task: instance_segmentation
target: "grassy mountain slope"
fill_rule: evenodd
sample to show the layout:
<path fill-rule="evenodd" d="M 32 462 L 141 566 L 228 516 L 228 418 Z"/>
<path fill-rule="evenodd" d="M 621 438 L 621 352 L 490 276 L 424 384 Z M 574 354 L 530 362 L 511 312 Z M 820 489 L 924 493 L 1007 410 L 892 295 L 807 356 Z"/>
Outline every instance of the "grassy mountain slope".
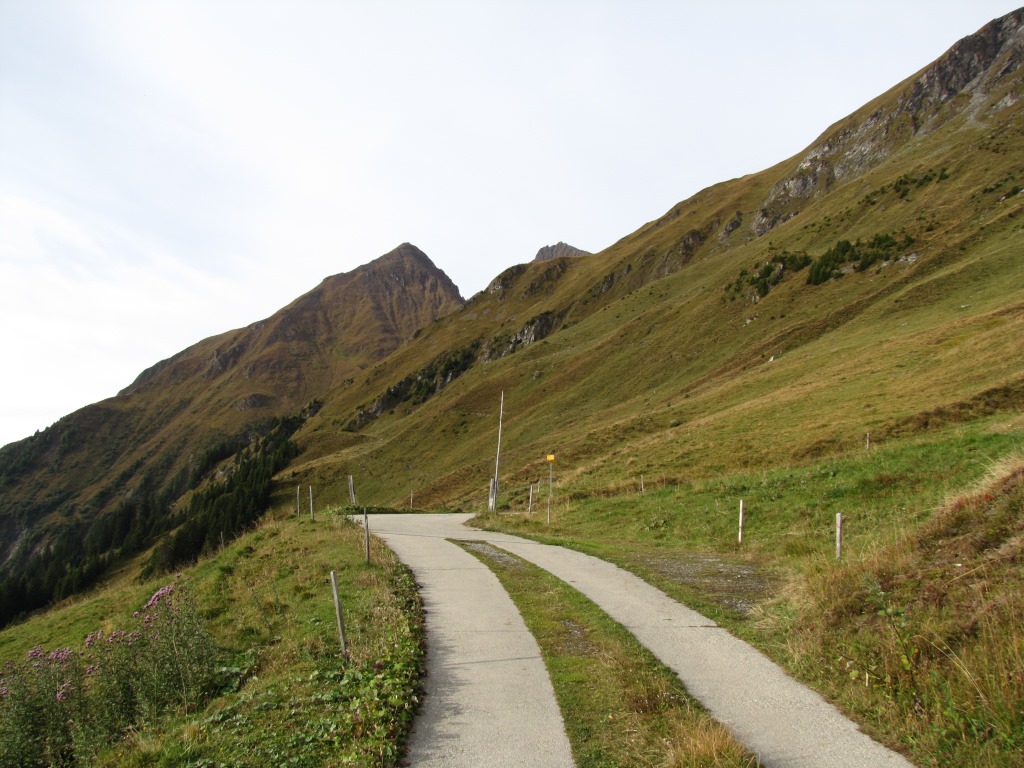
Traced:
<path fill-rule="evenodd" d="M 453 283 L 420 251 L 407 243 L 362 268 L 325 279 L 323 283 L 270 318 L 200 342 L 141 374 L 133 384 L 117 396 L 69 415 L 42 433 L 0 449 L 0 573 L 14 579 L 20 572 L 27 577 L 17 594 L 30 593 L 28 602 L 38 605 L 50 594 L 58 597 L 91 580 L 115 551 L 142 547 L 174 523 L 167 517 L 179 497 L 221 468 L 223 462 L 271 431 L 284 416 L 301 419 L 316 411 L 316 397 L 388 354 L 425 323 L 457 309 L 464 303 Z M 74 575 L 64 587 L 65 561 L 86 573 Z"/>
<path fill-rule="evenodd" d="M 1016 672 L 1022 651 L 1019 458 L 1024 422 L 1024 11 L 1017 11 L 958 43 L 943 57 L 824 132 L 807 150 L 762 172 L 707 188 L 598 254 L 513 266 L 458 310 L 437 309 L 389 336 L 377 328 L 352 345 L 317 337 L 321 321 L 288 322 L 361 307 L 345 323 L 388 318 L 389 299 L 374 304 L 303 297 L 273 319 L 201 344 L 149 372 L 119 397 L 84 410 L 41 437 L 2 450 L 5 543 L 61 565 L 61 549 L 45 550 L 25 521 L 77 522 L 76 536 L 116 504 L 112 489 L 126 485 L 137 499 L 147 470 L 163 489 L 212 436 L 233 435 L 269 397 L 277 415 L 302 414 L 287 431 L 300 453 L 275 475 L 269 505 L 280 519 L 294 506 L 296 484 L 315 486 L 318 505 L 347 503 L 350 474 L 363 504 L 427 507 L 483 510 L 495 459 L 499 399 L 504 391 L 500 512 L 483 523 L 545 536 L 613 559 L 721 619 L 842 705 L 876 735 L 928 765 L 1007 765 L 1024 747 Z M 554 519 L 525 514 L 530 484 L 546 478 L 548 453 L 556 454 Z M 195 463 L 202 493 L 231 472 L 234 444 Z M 845 560 L 835 563 L 832 536 L 837 511 L 848 519 Z M 744 547 L 736 543 L 736 504 L 743 497 L 749 509 Z M 275 372 L 275 386 L 265 388 L 245 372 Z M 1000 459 L 1009 470 L 971 490 Z M 186 510 L 189 495 L 164 499 Z M 367 339 L 391 339 L 375 351 Z"/>
<path fill-rule="evenodd" d="M 975 410 L 999 388 L 1002 407 L 1018 407 L 1023 383 L 1020 331 L 1024 278 L 1019 259 L 1022 206 L 1021 34 L 1019 12 L 954 47 L 944 58 L 829 130 L 808 151 L 767 171 L 707 189 L 598 255 L 511 268 L 460 311 L 423 329 L 417 340 L 324 397 L 325 408 L 298 434 L 308 461 L 294 470 L 321 488 L 356 474 L 368 501 L 398 503 L 412 489 L 425 505 L 479 502 L 492 472 L 499 392 L 507 393 L 502 485 L 520 488 L 545 471 L 544 455 L 558 452 L 562 478 L 585 492 L 613 487 L 629 474 L 699 475 L 752 466 L 778 466 L 864 442 L 869 431 L 879 440 L 922 429 L 936 409 Z M 472 348 L 473 365 L 427 399 L 381 397 L 405 377 L 431 373 L 431 361 Z M 851 242 L 856 258 L 831 268 L 832 279 L 809 285 L 816 262 L 797 270 L 801 255 L 819 263 L 842 240 Z M 351 421 L 369 408 L 375 418 Z"/>

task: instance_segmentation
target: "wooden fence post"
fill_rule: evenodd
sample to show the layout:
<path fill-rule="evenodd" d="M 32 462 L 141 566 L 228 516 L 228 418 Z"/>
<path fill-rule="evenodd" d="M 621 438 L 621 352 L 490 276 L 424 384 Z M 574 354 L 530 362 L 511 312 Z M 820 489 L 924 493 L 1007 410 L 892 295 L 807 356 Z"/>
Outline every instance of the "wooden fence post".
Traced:
<path fill-rule="evenodd" d="M 330 573 L 330 577 L 335 608 L 342 654 L 346 657 L 348 656 L 342 609 L 338 593 L 336 574 L 333 569 Z"/>
<path fill-rule="evenodd" d="M 367 511 L 365 506 L 363 510 L 364 524 L 364 533 L 365 541 L 366 561 L 369 566 L 371 560 L 370 536 Z"/>
<path fill-rule="evenodd" d="M 842 518 L 842 513 L 836 513 L 836 559 L 841 561 L 842 553 L 842 540 L 843 532 L 842 527 L 843 523 Z"/>

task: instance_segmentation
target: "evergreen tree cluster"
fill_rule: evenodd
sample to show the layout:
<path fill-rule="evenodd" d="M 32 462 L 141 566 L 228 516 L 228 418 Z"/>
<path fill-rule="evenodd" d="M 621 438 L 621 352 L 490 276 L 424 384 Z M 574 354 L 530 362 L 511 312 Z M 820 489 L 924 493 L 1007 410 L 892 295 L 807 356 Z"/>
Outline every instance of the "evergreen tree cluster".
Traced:
<path fill-rule="evenodd" d="M 297 446 L 290 439 L 308 414 L 269 420 L 253 428 L 254 432 L 221 439 L 201 454 L 189 469 L 168 477 L 173 456 L 169 456 L 143 474 L 137 487 L 109 513 L 95 516 L 88 522 L 76 516 L 54 528 L 36 530 L 26 548 L 46 547 L 42 553 L 27 559 L 20 567 L 0 580 L 0 629 L 25 615 L 92 586 L 113 565 L 152 546 L 159 537 L 178 527 L 154 552 L 149 561 L 150 570 L 168 570 L 194 559 L 223 540 L 230 540 L 251 525 L 267 506 L 272 476 L 297 455 Z M 183 518 L 170 514 L 171 506 L 184 494 L 199 487 L 211 470 L 234 454 L 237 461 L 225 480 L 194 493 Z M 99 508 L 128 483 L 137 466 L 114 479 L 90 505 Z M 262 438 L 253 440 L 253 434 L 263 434 Z M 43 516 L 33 513 L 32 520 Z"/>
<path fill-rule="evenodd" d="M 774 252 L 770 251 L 770 258 L 763 265 L 759 264 L 755 265 L 753 273 L 746 269 L 741 270 L 736 280 L 725 286 L 725 292 L 732 295 L 732 299 L 741 294 L 747 288 L 753 289 L 753 293 L 758 300 L 764 298 L 774 286 L 778 285 L 788 272 L 797 272 L 808 266 L 811 262 L 811 258 L 804 253 Z"/>
<path fill-rule="evenodd" d="M 224 479 L 196 492 L 190 499 L 184 519 L 179 528 L 155 549 L 146 566 L 147 573 L 167 571 L 195 560 L 204 553 L 213 551 L 221 544 L 230 541 L 249 528 L 264 512 L 269 501 L 273 476 L 298 454 L 298 446 L 289 439 L 301 423 L 301 419 L 282 419 L 272 431 L 255 445 L 236 455 L 236 463 Z"/>
<path fill-rule="evenodd" d="M 869 241 L 863 244 L 859 239 L 853 243 L 848 240 L 840 240 L 812 263 L 808 275 L 807 283 L 811 285 L 820 285 L 832 279 L 842 277 L 844 265 L 853 263 L 855 271 L 864 271 L 879 262 L 891 260 L 896 253 L 910 247 L 915 242 L 911 236 L 905 235 L 902 241 L 898 241 L 890 234 L 877 234 Z"/>

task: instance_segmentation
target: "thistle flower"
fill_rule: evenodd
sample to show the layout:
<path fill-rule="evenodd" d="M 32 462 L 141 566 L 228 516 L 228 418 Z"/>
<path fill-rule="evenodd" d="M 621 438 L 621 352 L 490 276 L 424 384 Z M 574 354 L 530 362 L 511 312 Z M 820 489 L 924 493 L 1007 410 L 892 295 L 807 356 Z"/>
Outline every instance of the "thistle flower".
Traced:
<path fill-rule="evenodd" d="M 143 608 L 149 609 L 157 606 L 161 601 L 163 601 L 171 596 L 175 590 L 173 584 L 168 584 L 156 591 Z"/>

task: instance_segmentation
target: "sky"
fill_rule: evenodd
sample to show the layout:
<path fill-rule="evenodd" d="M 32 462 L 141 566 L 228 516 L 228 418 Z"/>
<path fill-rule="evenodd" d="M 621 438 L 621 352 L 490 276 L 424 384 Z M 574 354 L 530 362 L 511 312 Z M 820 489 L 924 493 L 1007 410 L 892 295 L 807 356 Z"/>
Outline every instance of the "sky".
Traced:
<path fill-rule="evenodd" d="M 939 57 L 953 43 L 1014 8 L 1016 0 L 860 0 L 856 3 L 788 0 L 536 0 L 465 0 L 0 0 L 0 446 L 28 436 L 81 407 L 115 395 L 150 366 L 208 337 L 266 318 L 331 275 L 349 271 L 409 241 L 423 250 L 470 298 L 507 267 L 531 260 L 540 247 L 562 241 L 596 253 L 707 186 L 766 168 L 807 148 L 827 127 Z"/>

